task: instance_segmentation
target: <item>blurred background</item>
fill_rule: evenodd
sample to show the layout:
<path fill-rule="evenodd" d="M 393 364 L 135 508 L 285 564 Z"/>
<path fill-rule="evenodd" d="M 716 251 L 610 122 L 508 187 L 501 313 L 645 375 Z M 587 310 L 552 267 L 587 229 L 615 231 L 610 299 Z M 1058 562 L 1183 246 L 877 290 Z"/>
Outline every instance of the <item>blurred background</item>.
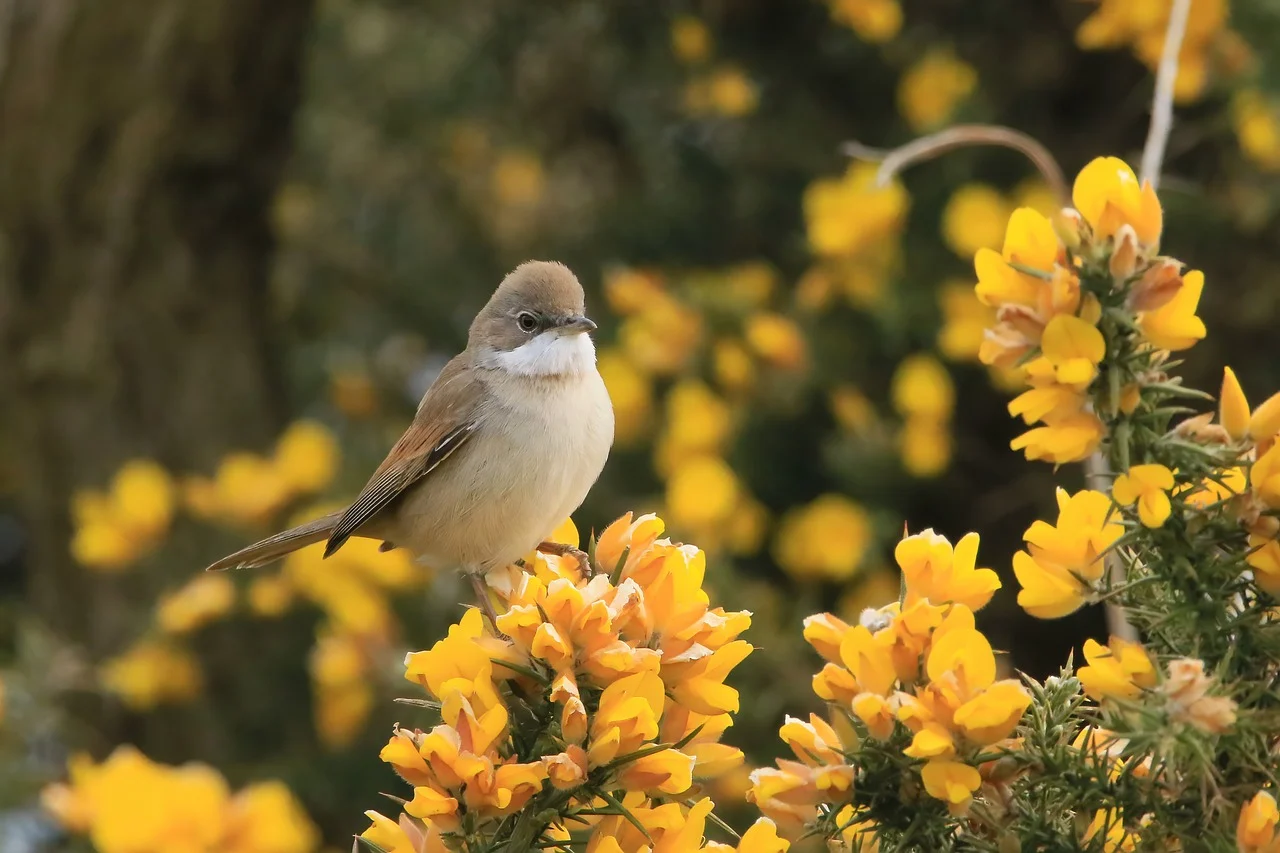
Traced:
<path fill-rule="evenodd" d="M 464 343 L 468 322 L 506 272 L 527 258 L 564 260 L 582 278 L 619 429 L 607 471 L 575 518 L 584 538 L 627 510 L 661 512 L 673 537 L 705 548 L 713 601 L 756 613 L 748 638 L 760 649 L 734 675 L 744 708 L 728 738 L 759 764 L 772 760 L 782 714 L 810 711 L 816 658 L 800 639 L 802 617 L 828 608 L 849 618 L 897 597 L 892 548 L 903 531 L 981 532 L 980 564 L 997 569 L 1007 586 L 979 617 L 1012 666 L 1043 677 L 1086 637 L 1106 631 L 1101 612 L 1037 623 L 1016 610 L 1010 560 L 1028 524 L 1052 511 L 1054 483 L 1077 487 L 1080 472 L 1027 463 L 1007 445 L 1020 430 L 1004 409 L 1017 378 L 986 370 L 975 357 L 989 313 L 972 295 L 974 250 L 998 245 L 1013 207 L 1054 208 L 1054 196 L 1021 156 L 998 148 L 955 151 L 877 189 L 872 166 L 849 162 L 843 142 L 889 148 L 957 121 L 1009 124 L 1043 141 L 1070 176 L 1097 154 L 1138 161 L 1169 0 L 705 0 L 701 2 L 430 0 L 138 0 L 130 4 L 0 1 L 0 852 L 84 848 L 40 811 L 41 787 L 65 776 L 68 757 L 132 744 L 157 763 L 209 762 L 236 788 L 260 779 L 283 779 L 319 829 L 303 846 L 345 847 L 394 780 L 376 754 L 414 689 L 400 675 L 403 654 L 439 639 L 471 595 L 455 579 L 355 542 L 324 564 L 313 549 L 267 569 L 211 577 L 201 567 L 258 537 L 351 497 L 409 421 L 421 392 Z M 1229 362 L 1252 396 L 1280 388 L 1280 98 L 1280 1 L 1195 0 L 1180 65 L 1177 116 L 1162 186 L 1168 250 L 1207 272 L 1202 311 L 1210 334 L 1183 369 L 1191 384 L 1212 389 Z M 746 769 L 716 794 L 740 801 Z"/>

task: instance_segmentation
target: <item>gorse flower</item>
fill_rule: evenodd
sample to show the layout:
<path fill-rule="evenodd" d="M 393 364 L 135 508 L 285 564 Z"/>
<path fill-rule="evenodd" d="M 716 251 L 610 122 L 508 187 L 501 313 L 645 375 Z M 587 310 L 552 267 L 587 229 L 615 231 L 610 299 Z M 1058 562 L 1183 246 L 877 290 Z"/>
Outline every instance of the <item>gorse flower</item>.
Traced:
<path fill-rule="evenodd" d="M 520 567 L 490 575 L 490 584 L 505 605 L 494 626 L 487 628 L 478 609 L 469 610 L 433 648 L 406 657 L 406 678 L 422 686 L 439 705 L 442 721 L 428 731 L 396 728 L 381 755 L 414 790 L 404 807 L 409 827 L 378 815 L 367 836 L 404 844 L 398 833 L 408 833 L 413 844 L 436 838 L 449 849 L 505 839 L 516 846 L 554 837 L 576 813 L 600 814 L 598 802 L 626 803 L 628 815 L 645 827 L 657 849 L 701 849 L 706 805 L 661 804 L 661 798 L 690 795 L 696 779 L 710 779 L 734 769 L 742 760 L 741 751 L 718 742 L 739 705 L 738 694 L 723 681 L 752 648 L 737 636 L 750 625 L 750 613 L 712 608 L 702 586 L 705 558 L 700 550 L 658 538 L 664 527 L 657 517 L 627 515 L 603 531 L 593 550 L 600 573 L 583 576 L 575 558 L 534 554 Z M 588 850 L 639 849 L 626 840 L 631 823 L 606 818 L 595 823 Z M 782 850 L 764 824 L 738 850 Z"/>
<path fill-rule="evenodd" d="M 1038 618 L 1057 618 L 1072 613 L 1093 597 L 1105 572 L 1103 555 L 1125 531 L 1112 509 L 1110 498 L 1100 492 L 1085 490 L 1070 496 L 1065 490 L 1057 489 L 1058 515 L 1056 525 L 1037 520 L 1024 534 L 1028 550 L 1016 552 L 1013 559 L 1013 568 L 1021 588 L 1017 603 Z"/>
<path fill-rule="evenodd" d="M 165 853 L 186 850 L 214 853 L 310 853 L 318 848 L 319 833 L 290 791 L 278 781 L 254 783 L 232 795 L 224 779 L 212 768 L 199 764 L 171 767 L 154 763 L 131 747 L 121 746 L 99 765 L 84 755 L 71 759 L 69 783 L 49 786 L 42 794 L 43 805 L 67 830 L 87 836 L 99 853 Z"/>
<path fill-rule="evenodd" d="M 76 527 L 70 550 L 78 562 L 95 571 L 118 572 L 125 570 L 140 557 L 153 549 L 168 531 L 174 512 L 175 488 L 169 474 L 156 463 L 148 460 L 135 460 L 122 465 L 106 492 L 82 491 L 75 495 L 72 511 Z"/>

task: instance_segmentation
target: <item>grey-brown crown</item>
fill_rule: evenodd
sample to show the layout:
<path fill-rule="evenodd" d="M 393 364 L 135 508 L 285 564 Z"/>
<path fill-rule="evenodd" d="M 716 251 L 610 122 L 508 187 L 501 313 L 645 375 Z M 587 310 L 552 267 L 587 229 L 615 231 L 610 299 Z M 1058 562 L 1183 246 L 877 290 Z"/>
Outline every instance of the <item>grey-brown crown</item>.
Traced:
<path fill-rule="evenodd" d="M 478 344 L 500 351 L 515 349 L 528 339 L 531 330 L 521 328 L 522 314 L 532 315 L 539 325 L 537 331 L 583 316 L 585 311 L 584 291 L 579 281 L 569 268 L 559 262 L 527 261 L 506 276 L 486 305 L 477 315 L 470 328 L 470 343 L 474 348 Z"/>

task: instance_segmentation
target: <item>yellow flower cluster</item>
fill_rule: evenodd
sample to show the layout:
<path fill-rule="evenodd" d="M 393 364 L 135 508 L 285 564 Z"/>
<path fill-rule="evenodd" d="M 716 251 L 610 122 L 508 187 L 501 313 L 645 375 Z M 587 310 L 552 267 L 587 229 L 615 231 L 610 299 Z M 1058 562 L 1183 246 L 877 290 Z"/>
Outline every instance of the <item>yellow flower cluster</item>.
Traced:
<path fill-rule="evenodd" d="M 1205 674 L 1203 661 L 1184 657 L 1168 662 L 1166 676 L 1161 681 L 1154 661 L 1140 644 L 1113 637 L 1107 647 L 1088 639 L 1083 649 L 1087 664 L 1079 668 L 1077 675 L 1087 695 L 1099 702 L 1110 700 L 1134 701 L 1144 696 L 1163 700 L 1163 708 L 1170 723 L 1185 723 L 1210 733 L 1222 733 L 1236 722 L 1236 703 L 1229 697 L 1208 695 L 1214 684 L 1213 679 Z"/>
<path fill-rule="evenodd" d="M 871 43 L 882 43 L 888 41 L 898 34 L 902 26 L 903 16 L 898 0 L 826 0 L 833 20 L 851 29 L 862 39 Z"/>
<path fill-rule="evenodd" d="M 795 321 L 768 307 L 778 289 L 776 272 L 764 263 L 746 263 L 715 272 L 693 272 L 669 279 L 653 271 L 613 269 L 605 278 L 605 293 L 613 312 L 623 317 L 616 346 L 601 351 L 598 365 L 614 402 L 619 443 L 636 444 L 657 427 L 653 466 L 666 483 L 666 513 L 673 526 L 700 539 L 709 549 L 751 553 L 759 547 L 765 527 L 764 511 L 724 459 L 734 437 L 743 401 L 760 377 L 792 376 L 808 367 L 807 343 Z M 710 313 L 739 330 L 708 341 L 703 335 Z M 682 372 L 686 375 L 666 386 L 661 417 L 655 417 L 655 387 Z M 702 355 L 710 367 L 706 380 L 687 373 L 688 365 Z"/>
<path fill-rule="evenodd" d="M 1234 127 L 1241 149 L 1248 158 L 1260 168 L 1268 172 L 1280 171 L 1280 107 L 1264 93 L 1256 89 L 1245 89 L 1236 93 L 1232 102 L 1232 115 Z"/>
<path fill-rule="evenodd" d="M 288 787 L 277 781 L 254 783 L 232 795 L 223 777 L 213 768 L 199 764 L 171 767 L 155 763 L 131 747 L 120 746 L 100 765 L 84 755 L 71 758 L 68 783 L 48 786 L 41 796 L 44 806 L 67 830 L 87 836 L 97 853 L 281 853 L 308 853 L 318 848 L 319 833 Z"/>
<path fill-rule="evenodd" d="M 959 59 L 948 49 L 930 49 L 903 76 L 899 83 L 897 93 L 898 110 L 913 131 L 922 132 L 935 129 L 950 120 L 957 108 L 978 86 L 977 72 L 971 65 Z"/>
<path fill-rule="evenodd" d="M 328 429 L 317 422 L 304 420 L 294 423 L 281 435 L 271 458 L 248 452 L 235 452 L 224 457 L 213 478 L 191 477 L 184 483 L 183 492 L 187 507 L 197 517 L 242 525 L 261 525 L 273 520 L 281 510 L 299 497 L 317 493 L 329 485 L 336 473 L 339 462 L 339 452 L 336 439 Z"/>
<path fill-rule="evenodd" d="M 842 177 L 817 179 L 806 188 L 803 199 L 803 208 L 809 245 L 818 262 L 798 284 L 797 299 L 802 306 L 812 310 L 823 308 L 838 296 L 856 307 L 870 307 L 878 303 L 885 288 L 885 281 L 898 265 L 900 253 L 899 238 L 905 223 L 910 201 L 905 188 L 896 180 L 883 187 L 876 186 L 878 166 L 855 160 Z"/>
<path fill-rule="evenodd" d="M 1080 26 L 1076 33 L 1077 44 L 1084 49 L 1112 49 L 1128 45 L 1140 61 L 1154 72 L 1160 61 L 1172 6 L 1167 0 L 1092 0 L 1099 6 Z M 1211 58 L 1214 52 L 1223 48 L 1239 49 L 1238 40 L 1227 28 L 1228 0 L 1192 0 L 1185 35 L 1179 53 L 1174 93 L 1177 100 L 1183 102 L 1195 100 L 1203 93 L 1208 79 Z"/>
<path fill-rule="evenodd" d="M 806 619 L 804 637 L 827 662 L 814 679 L 814 692 L 832 706 L 834 725 L 814 715 L 807 722 L 789 717 L 779 732 L 797 757 L 754 772 L 749 798 L 789 833 L 797 833 L 819 817 L 819 806 L 849 806 L 840 822 L 846 829 L 856 822 L 855 766 L 861 741 L 885 742 L 905 732 L 911 739 L 902 754 L 914 760 L 923 789 L 958 815 L 964 813 L 981 784 L 991 752 L 1017 747 L 1010 739 L 1032 698 L 1017 680 L 998 680 L 994 651 L 974 623 L 974 611 L 986 605 L 1001 584 L 993 570 L 977 567 L 978 534 L 968 534 L 954 546 L 944 537 L 930 530 L 902 539 L 894 554 L 902 573 L 904 593 L 900 601 L 865 613 L 853 626 L 828 613 Z M 859 826 L 859 835 L 874 831 L 874 827 Z"/>
<path fill-rule="evenodd" d="M 182 704 L 197 698 L 203 686 L 203 676 L 198 662 L 189 651 L 170 642 L 153 639 L 143 639 L 122 654 L 106 661 L 98 668 L 102 686 L 120 699 L 127 706 L 139 711 L 147 711 L 164 704 Z"/>
<path fill-rule="evenodd" d="M 925 354 L 914 354 L 900 363 L 892 378 L 891 395 L 894 406 L 904 423 L 899 436 L 899 451 L 904 468 L 914 477 L 933 477 L 945 470 L 951 459 L 950 422 L 955 406 L 955 389 L 950 373 L 936 358 Z"/>
<path fill-rule="evenodd" d="M 585 835 L 590 851 L 700 850 L 709 799 L 686 807 L 663 799 L 690 795 L 697 780 L 711 780 L 742 763 L 742 751 L 718 742 L 739 707 L 738 692 L 724 683 L 726 675 L 752 651 L 749 643 L 736 637 L 750 625 L 750 613 L 711 608 L 702 584 L 706 558 L 699 549 L 660 538 L 664 524 L 656 517 L 627 515 L 602 531 L 593 555 L 602 572 L 583 576 L 577 559 L 536 554 L 488 580 L 505 606 L 492 628 L 487 628 L 478 609 L 471 609 L 434 648 L 406 657 L 406 678 L 422 686 L 440 706 L 443 722 L 427 732 L 397 728 L 381 755 L 415 791 L 399 823 L 370 812 L 373 827 L 363 836 L 386 849 L 401 849 L 403 832 L 427 845 L 494 840 L 512 815 L 552 805 L 556 820 L 546 819 L 523 843 Z M 739 850 L 780 851 L 786 849 L 766 823 Z M 610 804 L 626 810 L 627 817 L 599 819 Z"/>
<path fill-rule="evenodd" d="M 996 310 L 997 325 L 988 330 L 979 352 L 983 363 L 1002 366 L 1023 365 L 1030 389 L 1011 401 L 1009 411 L 1035 427 L 1014 440 L 1011 447 L 1024 451 L 1028 457 L 1058 464 L 1083 460 L 1099 446 L 1105 431 L 1093 400 L 1094 381 L 1107 354 L 1107 343 L 1098 327 L 1104 307 L 1120 299 L 1150 350 L 1181 350 L 1205 336 L 1203 323 L 1195 314 L 1204 278 L 1197 270 L 1181 275 L 1179 262 L 1157 255 L 1164 216 L 1150 184 L 1140 184 L 1129 166 L 1115 158 L 1097 158 L 1080 172 L 1073 187 L 1074 209 L 1064 209 L 1059 227 L 1035 210 L 1020 207 L 1010 216 L 1001 253 L 984 247 L 975 254 L 978 298 Z M 1136 389 L 1111 403 L 1128 413 L 1140 400 Z"/>
<path fill-rule="evenodd" d="M 175 487 L 168 473 L 153 460 L 133 460 L 121 466 L 107 491 L 86 490 L 75 493 L 71 510 L 76 530 L 71 543 L 72 556 L 81 564 L 94 571 L 117 573 L 126 569 L 156 546 L 168 531 L 174 513 Z"/>
<path fill-rule="evenodd" d="M 684 108 L 690 115 L 699 117 L 712 116 L 736 118 L 751 114 L 756 110 L 759 100 L 758 89 L 742 69 L 732 63 L 721 63 L 711 68 L 698 70 L 684 85 Z M 705 66 L 711 59 L 715 51 L 715 41 L 703 19 L 688 14 L 678 16 L 673 20 L 670 29 L 671 51 L 682 64 L 696 68 Z"/>
<path fill-rule="evenodd" d="M 808 504 L 790 509 L 780 521 L 773 548 L 774 556 L 780 566 L 796 579 L 847 580 L 860 570 L 865 555 L 873 540 L 873 532 L 870 517 L 862 506 L 842 495 L 832 493 L 821 496 Z"/>

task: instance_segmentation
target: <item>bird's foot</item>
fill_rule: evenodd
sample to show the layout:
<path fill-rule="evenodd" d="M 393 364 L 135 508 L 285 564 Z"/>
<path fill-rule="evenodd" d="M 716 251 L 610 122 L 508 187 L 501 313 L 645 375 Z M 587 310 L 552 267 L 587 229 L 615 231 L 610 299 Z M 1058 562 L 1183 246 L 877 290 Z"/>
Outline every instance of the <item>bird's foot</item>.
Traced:
<path fill-rule="evenodd" d="M 536 549 L 541 553 L 559 556 L 571 556 L 578 562 L 580 571 L 584 577 L 591 577 L 594 573 L 590 561 L 589 555 L 584 551 L 576 547 L 567 544 L 547 541 L 539 544 Z"/>
<path fill-rule="evenodd" d="M 500 638 L 506 637 L 497 627 L 497 614 L 493 604 L 491 593 L 483 574 L 475 573 L 469 573 L 468 575 L 476 595 L 478 604 L 489 623 L 495 635 Z"/>

